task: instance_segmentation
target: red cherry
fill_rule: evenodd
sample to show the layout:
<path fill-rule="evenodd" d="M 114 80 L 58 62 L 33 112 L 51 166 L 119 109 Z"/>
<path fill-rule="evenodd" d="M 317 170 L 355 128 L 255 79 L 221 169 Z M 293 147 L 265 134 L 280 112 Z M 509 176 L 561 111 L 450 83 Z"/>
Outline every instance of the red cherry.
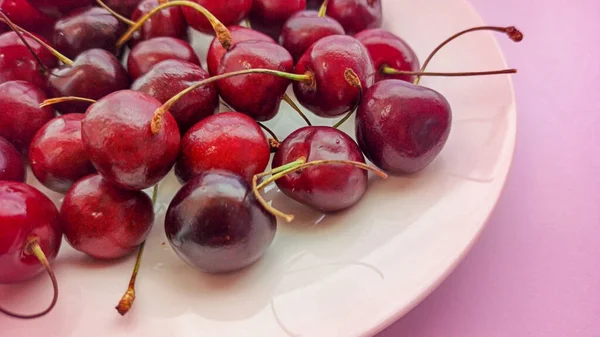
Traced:
<path fill-rule="evenodd" d="M 143 92 L 157 99 L 162 103 L 166 103 L 170 99 L 181 91 L 195 83 L 209 78 L 209 74 L 198 65 L 186 61 L 173 59 L 162 61 L 151 68 L 149 72 L 137 79 L 132 85 L 131 89 Z M 211 83 L 200 87 L 188 93 L 180 99 L 169 110 L 177 122 L 182 135 L 184 133 L 199 121 L 217 112 L 219 107 L 219 97 L 217 92 L 216 85 Z"/>
<path fill-rule="evenodd" d="M 22 153 L 26 153 L 33 138 L 37 131 L 55 116 L 54 112 L 50 107 L 40 108 L 39 106 L 47 97 L 42 91 L 32 84 L 24 81 L 12 81 L 0 84 L 0 137 L 3 137 L 10 142 Z"/>
<path fill-rule="evenodd" d="M 29 152 L 29 159 L 33 173 L 44 186 L 54 191 L 61 193 L 67 192 L 75 182 L 83 177 L 96 172 L 85 150 L 81 137 L 81 124 L 84 114 L 75 113 L 58 117 L 50 121 L 38 131 L 31 144 Z"/>
<path fill-rule="evenodd" d="M 119 189 L 105 180 L 99 175 L 93 175 L 84 178 L 75 183 L 65 196 L 60 212 L 63 222 L 63 228 L 66 239 L 72 247 L 97 259 L 115 259 L 128 255 L 146 239 L 154 221 L 154 213 L 151 199 L 144 192 Z"/>
<path fill-rule="evenodd" d="M 180 7 L 168 7 L 153 16 L 151 20 L 147 21 L 140 30 L 133 34 L 130 46 L 134 46 L 141 41 L 157 37 L 170 37 L 187 40 L 187 30 L 188 26 L 182 11 Z M 144 0 L 138 4 L 131 18 L 133 21 L 137 21 L 152 10 L 160 5 L 165 0 Z"/>
<path fill-rule="evenodd" d="M 388 75 L 383 73 L 383 69 L 387 67 L 400 71 L 417 72 L 420 68 L 419 60 L 411 47 L 403 40 L 392 33 L 382 29 L 367 29 L 354 36 L 367 48 L 373 61 L 376 70 L 375 81 L 380 81 L 384 79 L 397 79 L 411 82 L 415 80 L 416 76 L 412 75 Z"/>
<path fill-rule="evenodd" d="M 270 148 L 266 137 L 258 124 L 251 118 L 243 114 L 235 112 L 228 112 L 214 115 L 205 119 L 197 124 L 184 135 L 181 144 L 181 152 L 176 165 L 176 175 L 183 184 L 192 178 L 212 169 L 218 169 L 230 171 L 239 175 L 250 182 L 253 176 L 264 171 L 268 164 L 270 157 Z"/>
<path fill-rule="evenodd" d="M 320 8 L 323 2 L 323 0 L 307 0 L 307 10 L 316 10 Z"/>
<path fill-rule="evenodd" d="M 230 0 L 225 2 L 210 0 L 190 0 L 204 7 L 216 17 L 223 25 L 227 26 L 236 25 L 243 19 L 247 17 L 252 7 L 252 0 Z M 182 10 L 189 25 L 193 28 L 201 32 L 208 34 L 214 34 L 213 28 L 207 19 L 200 12 L 188 7 L 183 7 Z"/>
<path fill-rule="evenodd" d="M 383 17 L 382 6 L 382 0 L 330 0 L 327 7 L 327 15 L 337 20 L 344 28 L 347 34 L 353 35 L 369 28 L 378 28 L 381 26 Z"/>
<path fill-rule="evenodd" d="M 44 35 L 45 38 L 50 36 L 48 28 L 53 26 L 55 22 L 54 19 L 46 15 L 33 6 L 26 0 L 0 0 L 0 8 L 14 23 L 27 30 Z M 10 30 L 9 27 L 4 24 L 0 24 L 4 29 L 6 31 Z"/>
<path fill-rule="evenodd" d="M 31 5 L 43 12 L 47 14 L 57 18 L 62 16 L 75 9 L 83 7 L 91 6 L 94 2 L 93 0 L 27 0 Z"/>
<path fill-rule="evenodd" d="M 135 10 L 142 0 L 104 0 L 103 2 L 109 7 L 119 14 L 127 17 L 131 17 Z"/>
<path fill-rule="evenodd" d="M 9 181 L 24 182 L 26 175 L 25 165 L 23 161 L 22 157 L 18 150 L 9 142 L 5 138 L 0 137 L 0 181 Z"/>
<path fill-rule="evenodd" d="M 82 139 L 92 162 L 98 171 L 104 178 L 122 188 L 140 190 L 153 186 L 166 176 L 175 162 L 179 151 L 180 141 L 180 133 L 175 119 L 167 112 L 162 120 L 162 126 L 156 135 L 152 133 L 151 122 L 157 109 L 161 107 L 161 103 L 154 98 L 143 93 L 129 90 L 123 90 L 107 95 L 89 108 L 82 122 Z"/>
<path fill-rule="evenodd" d="M 293 15 L 298 12 L 306 9 L 306 0 L 253 0 L 252 7 L 249 17 L 252 28 L 268 35 L 275 39 L 279 37 L 283 24 Z"/>
<path fill-rule="evenodd" d="M 200 66 L 200 61 L 193 48 L 185 41 L 170 37 L 159 37 L 143 41 L 136 45 L 128 56 L 127 64 L 130 77 L 134 80 L 148 72 L 153 66 L 162 61 L 170 59 L 176 59 L 186 61 Z"/>

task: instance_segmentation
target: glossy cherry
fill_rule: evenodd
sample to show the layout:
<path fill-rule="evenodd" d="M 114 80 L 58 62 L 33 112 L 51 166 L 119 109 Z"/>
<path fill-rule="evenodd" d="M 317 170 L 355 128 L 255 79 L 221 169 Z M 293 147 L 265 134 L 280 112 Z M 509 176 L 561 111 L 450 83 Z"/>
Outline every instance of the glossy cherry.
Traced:
<path fill-rule="evenodd" d="M 135 80 L 149 71 L 153 66 L 162 61 L 172 59 L 183 60 L 200 66 L 200 61 L 193 48 L 186 42 L 182 40 L 170 37 L 159 37 L 141 42 L 134 47 L 128 57 L 127 64 L 129 74 L 132 80 Z"/>
<path fill-rule="evenodd" d="M 346 35 L 343 27 L 334 19 L 327 16 L 320 16 L 318 11 L 300 11 L 288 19 L 283 26 L 279 40 L 280 44 L 289 51 L 296 61 L 303 55 L 308 48 L 321 39 L 327 36 L 336 35 Z"/>
<path fill-rule="evenodd" d="M 345 74 L 348 70 L 352 70 L 363 89 L 370 87 L 374 81 L 374 67 L 367 50 L 358 40 L 348 36 L 335 35 L 323 38 L 311 46 L 300 59 L 296 65 L 295 70 L 296 74 L 304 74 L 309 73 L 313 74 L 314 79 L 313 83 L 297 82 L 293 83 L 294 92 L 299 102 L 314 113 L 322 117 L 335 117 L 352 110 L 359 102 L 361 89 L 356 84 L 352 85 Z"/>
<path fill-rule="evenodd" d="M 141 41 L 157 37 L 171 37 L 183 40 L 187 40 L 187 30 L 188 26 L 182 11 L 181 7 L 168 7 L 163 9 L 144 24 L 142 28 L 133 35 L 131 42 L 133 46 Z M 136 8 L 131 17 L 132 21 L 136 21 L 161 4 L 165 0 L 143 0 Z"/>
<path fill-rule="evenodd" d="M 0 84 L 0 137 L 3 137 L 10 142 L 22 153 L 26 153 L 33 138 L 36 132 L 55 116 L 54 112 L 50 107 L 40 108 L 40 105 L 47 97 L 41 90 L 31 83 L 23 81 L 12 81 Z"/>
<path fill-rule="evenodd" d="M 160 62 L 151 68 L 149 72 L 139 78 L 132 84 L 131 89 L 143 92 L 157 99 L 162 103 L 166 103 L 170 99 L 181 91 L 195 83 L 208 78 L 209 74 L 198 65 L 182 60 L 173 59 Z M 182 134 L 201 120 L 216 113 L 219 107 L 219 98 L 215 83 L 211 83 L 200 87 L 188 93 L 180 99 L 169 110 L 175 119 Z"/>
<path fill-rule="evenodd" d="M 203 0 L 190 0 L 204 7 L 209 11 L 220 21 L 226 26 L 236 25 L 243 19 L 247 17 L 252 7 L 252 0 L 231 0 L 225 1 Z M 213 29 L 208 20 L 200 13 L 191 8 L 183 7 L 182 10 L 189 25 L 193 28 L 201 32 L 208 34 L 214 34 Z"/>
<path fill-rule="evenodd" d="M 5 138 L 0 137 L 0 181 L 10 181 L 23 182 L 25 181 L 26 173 L 25 165 L 23 161 L 22 157 L 18 150 L 9 142 Z"/>
<path fill-rule="evenodd" d="M 100 48 L 108 51 L 112 53 L 117 53 L 116 43 L 119 36 L 125 32 L 126 25 L 120 21 L 106 10 L 99 7 L 90 7 L 73 11 L 68 15 L 58 20 L 54 26 L 53 36 L 54 46 L 63 54 L 69 58 L 74 58 L 83 52 L 89 49 Z"/>
<path fill-rule="evenodd" d="M 246 115 L 235 112 L 225 112 L 207 118 L 197 124 L 184 135 L 181 144 L 181 151 L 176 166 L 176 175 L 181 182 L 186 182 L 192 178 L 212 169 L 219 169 L 233 172 L 251 182 L 253 176 L 264 171 L 268 164 L 270 157 L 270 148 L 267 140 L 260 126 L 251 118 Z"/>
<path fill-rule="evenodd" d="M 372 59 L 377 72 L 375 78 L 376 82 L 385 79 L 397 79 L 411 82 L 415 80 L 416 76 L 412 75 L 390 75 L 383 73 L 386 67 L 397 70 L 412 72 L 417 72 L 420 68 L 419 61 L 413 49 L 403 40 L 389 31 L 377 28 L 365 30 L 355 35 L 355 38 L 365 45 Z"/>
<path fill-rule="evenodd" d="M 382 6 L 382 0 L 330 0 L 327 7 L 327 15 L 337 20 L 344 28 L 347 34 L 353 35 L 369 28 L 378 28 L 381 26 L 383 17 Z"/>
<path fill-rule="evenodd" d="M 47 14 L 56 18 L 60 17 L 78 8 L 90 6 L 94 3 L 94 0 L 27 0 L 31 5 L 43 12 Z"/>
<path fill-rule="evenodd" d="M 26 0 L 0 0 L 0 8 L 13 22 L 26 30 L 40 34 L 45 37 L 51 36 L 48 27 L 53 27 L 55 20 L 40 11 Z M 4 31 L 10 30 L 8 26 L 0 22 L 0 26 L 4 27 Z"/>
<path fill-rule="evenodd" d="M 167 112 L 162 121 L 162 126 L 156 135 L 151 132 L 151 124 L 155 110 L 162 106 L 159 101 L 148 95 L 140 92 L 129 90 L 124 90 L 107 95 L 89 108 L 82 122 L 82 139 L 92 162 L 100 174 L 112 183 L 122 188 L 137 190 L 141 190 L 152 186 L 159 182 L 171 169 L 178 155 L 180 143 L 180 132 L 174 118 Z"/>
<path fill-rule="evenodd" d="M 154 212 L 152 202 L 149 196 L 143 192 L 120 189 L 106 181 L 99 175 L 92 175 L 84 178 L 75 183 L 65 196 L 60 212 L 63 222 L 63 229 L 66 239 L 72 247 L 97 259 L 115 259 L 128 255 L 145 240 L 154 222 Z"/>
<path fill-rule="evenodd" d="M 46 187 L 60 193 L 66 193 L 77 180 L 96 172 L 85 150 L 81 137 L 81 123 L 85 114 L 74 113 L 58 117 L 50 121 L 39 130 L 32 141 L 29 152 L 29 159 L 32 171 L 38 180 Z"/>
<path fill-rule="evenodd" d="M 135 10 L 142 0 L 104 0 L 103 2 L 112 9 L 116 12 L 126 17 L 131 17 Z"/>
<path fill-rule="evenodd" d="M 171 245 L 179 256 L 190 265 L 205 272 L 214 273 L 232 272 L 249 266 L 262 257 L 274 239 L 277 225 L 275 217 L 269 213 L 258 203 L 245 179 L 233 173 L 225 171 L 209 171 L 192 179 L 177 193 L 169 206 L 165 220 L 165 231 Z"/>
<path fill-rule="evenodd" d="M 278 39 L 283 25 L 291 16 L 298 12 L 306 9 L 306 0 L 253 0 L 252 7 L 249 18 L 252 28 L 268 35 L 274 39 Z"/>

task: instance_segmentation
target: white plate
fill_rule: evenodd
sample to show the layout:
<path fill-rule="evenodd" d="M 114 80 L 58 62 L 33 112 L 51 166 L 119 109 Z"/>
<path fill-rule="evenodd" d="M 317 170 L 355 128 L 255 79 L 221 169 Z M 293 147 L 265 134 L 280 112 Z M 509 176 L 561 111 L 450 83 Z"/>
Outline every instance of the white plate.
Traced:
<path fill-rule="evenodd" d="M 274 189 L 267 193 L 278 208 L 297 214 L 297 220 L 291 225 L 281 223 L 274 244 L 263 260 L 247 270 L 226 276 L 208 276 L 187 267 L 171 250 L 164 236 L 163 223 L 165 207 L 179 186 L 171 175 L 162 185 L 156 225 L 150 237 L 138 282 L 136 303 L 127 317 L 120 317 L 114 309 L 127 285 L 135 256 L 111 263 L 93 261 L 72 250 L 65 241 L 55 265 L 61 292 L 58 305 L 51 314 L 34 321 L 18 321 L 0 315 L 0 336 L 127 336 L 195 337 L 200 336 L 357 336 L 374 334 L 407 312 L 433 290 L 450 272 L 467 252 L 480 233 L 501 192 L 511 161 L 515 142 L 516 114 L 511 80 L 506 75 L 482 78 L 442 79 L 425 78 L 421 83 L 439 91 L 447 97 L 454 110 L 454 124 L 448 145 L 434 164 L 421 174 L 384 181 L 374 180 L 365 198 L 351 210 L 326 217 L 285 199 Z M 483 23 L 475 11 L 464 0 L 384 0 L 386 28 L 405 38 L 423 59 L 436 45 L 456 31 Z M 476 33 L 451 44 L 431 63 L 430 71 L 488 70 L 504 68 L 505 62 L 492 34 Z M 1 305 L 25 312 L 32 312 L 48 303 L 51 289 L 45 276 L 24 284 L 0 287 Z M 287 107 L 271 124 L 282 138 L 303 123 Z M 352 136 L 353 124 L 344 127 Z M 313 118 L 316 123 L 334 123 Z"/>

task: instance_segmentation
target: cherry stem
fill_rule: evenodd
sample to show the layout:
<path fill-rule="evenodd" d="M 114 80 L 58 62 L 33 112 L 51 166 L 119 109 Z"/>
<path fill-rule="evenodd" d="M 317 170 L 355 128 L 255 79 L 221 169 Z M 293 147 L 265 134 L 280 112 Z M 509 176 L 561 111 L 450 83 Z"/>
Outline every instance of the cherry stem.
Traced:
<path fill-rule="evenodd" d="M 334 124 L 333 128 L 337 129 L 349 119 L 354 113 L 357 109 L 359 105 L 362 100 L 363 90 L 362 85 L 358 76 L 351 68 L 346 68 L 344 75 L 346 80 L 350 85 L 355 87 L 359 89 L 359 98 L 354 108 L 349 111 L 344 118 L 343 118 L 335 124 Z"/>
<path fill-rule="evenodd" d="M 9 26 L 17 35 L 24 45 L 29 51 L 36 60 L 40 66 L 43 72 L 48 73 L 48 69 L 38 56 L 30 45 L 22 35 L 22 33 L 28 33 L 28 35 L 32 35 L 31 33 L 27 32 L 23 29 L 12 22 L 1 9 L 0 12 L 0 16 L 3 22 Z"/>
<path fill-rule="evenodd" d="M 121 316 L 123 316 L 127 314 L 131 308 L 135 299 L 135 285 L 138 273 L 140 268 L 143 255 L 146 243 L 146 240 L 140 245 L 139 249 L 135 264 L 129 284 L 128 288 L 117 306 L 115 307 Z M 158 194 L 158 184 L 154 186 L 152 193 L 152 205 L 155 206 Z"/>
<path fill-rule="evenodd" d="M 283 100 L 293 109 L 298 113 L 308 126 L 312 126 L 311 122 L 310 121 L 307 117 L 301 110 L 295 102 L 286 94 L 283 96 Z"/>
<path fill-rule="evenodd" d="M 465 77 L 472 76 L 491 75 L 508 74 L 512 74 L 517 73 L 517 69 L 507 69 L 491 71 L 471 72 L 431 72 L 409 71 L 404 71 L 395 69 L 388 66 L 384 66 L 381 70 L 382 73 L 388 75 L 403 75 L 412 76 L 416 75 L 421 76 L 428 76 L 451 77 Z"/>
<path fill-rule="evenodd" d="M 271 171 L 255 175 L 252 181 L 254 195 L 262 206 L 273 215 L 284 219 L 288 223 L 294 220 L 294 215 L 281 212 L 273 207 L 264 199 L 260 193 L 260 191 L 268 185 L 285 176 L 291 173 L 311 167 L 315 166 L 340 164 L 345 165 L 351 165 L 364 170 L 372 171 L 383 179 L 386 179 L 388 176 L 385 172 L 361 162 L 340 160 L 322 160 L 307 162 L 305 157 L 301 157 L 296 161 L 289 163 Z M 258 185 L 258 179 L 270 174 L 272 176 Z"/>
<path fill-rule="evenodd" d="M 322 4 L 318 12 L 318 16 L 321 17 L 327 16 L 326 15 L 327 9 L 329 1 L 330 0 L 325 0 Z"/>
<path fill-rule="evenodd" d="M 40 317 L 45 315 L 51 311 L 55 306 L 57 302 L 59 292 L 57 279 L 51 266 L 39 244 L 39 238 L 35 237 L 30 237 L 25 245 L 25 249 L 24 251 L 26 255 L 34 255 L 39 261 L 43 266 L 47 272 L 51 280 L 53 288 L 53 298 L 49 306 L 44 310 L 38 313 L 30 315 L 17 314 L 0 307 L 0 312 L 5 314 L 11 317 L 22 319 L 32 319 Z"/>
<path fill-rule="evenodd" d="M 119 20 L 128 25 L 131 26 L 135 25 L 135 22 L 116 12 L 102 1 L 103 0 L 96 0 L 97 4 L 101 7 L 108 11 L 109 13 Z"/>
<path fill-rule="evenodd" d="M 509 38 L 515 42 L 519 42 L 523 40 L 523 35 L 516 27 L 512 26 L 507 27 L 487 26 L 480 26 L 464 30 L 454 35 L 447 39 L 434 49 L 423 64 L 420 72 L 423 73 L 430 62 L 437 53 L 446 45 L 452 41 L 463 35 L 473 32 L 478 31 L 493 31 L 500 32 L 506 34 Z M 418 75 L 413 84 L 417 85 L 420 81 L 421 76 Z"/>
<path fill-rule="evenodd" d="M 262 123 L 261 122 L 257 122 L 258 125 L 265 131 L 275 140 L 278 142 L 279 142 L 279 140 L 276 134 L 268 127 Z"/>
<path fill-rule="evenodd" d="M 41 108 L 65 102 L 76 101 L 87 102 L 92 103 L 96 103 L 97 101 L 92 99 L 80 97 L 72 96 L 66 96 L 64 97 L 60 97 L 48 99 L 44 100 L 39 106 Z"/>
<path fill-rule="evenodd" d="M 202 86 L 224 79 L 231 77 L 259 73 L 277 76 L 294 81 L 299 81 L 303 82 L 314 83 L 314 77 L 312 73 L 308 73 L 301 75 L 269 69 L 255 68 L 257 69 L 247 69 L 214 76 L 208 78 L 202 81 L 198 82 L 183 90 L 171 98 L 155 111 L 154 115 L 151 122 L 151 130 L 153 134 L 158 134 L 162 127 L 162 120 L 167 111 L 172 108 L 173 105 L 177 103 L 177 101 L 190 92 Z"/>
<path fill-rule="evenodd" d="M 154 15 L 164 9 L 170 7 L 183 6 L 192 8 L 204 15 L 210 23 L 214 30 L 216 35 L 224 49 L 227 50 L 231 49 L 232 39 L 230 31 L 211 13 L 204 7 L 192 1 L 177 0 L 175 1 L 171 1 L 161 4 L 149 12 L 141 18 L 121 37 L 117 43 L 117 48 L 121 48 L 132 36 L 134 32 L 140 29 L 144 24 L 147 21 Z"/>

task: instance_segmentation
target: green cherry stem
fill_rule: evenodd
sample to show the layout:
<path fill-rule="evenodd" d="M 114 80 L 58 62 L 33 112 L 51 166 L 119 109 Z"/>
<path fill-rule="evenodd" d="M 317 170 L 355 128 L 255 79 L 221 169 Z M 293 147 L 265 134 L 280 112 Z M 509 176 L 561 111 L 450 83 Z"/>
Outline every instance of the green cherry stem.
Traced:
<path fill-rule="evenodd" d="M 395 69 L 388 66 L 384 66 L 381 70 L 382 74 L 390 75 L 425 76 L 448 77 L 463 77 L 474 76 L 491 75 L 508 74 L 512 74 L 517 73 L 517 69 L 507 69 L 491 71 L 471 72 L 436 72 L 404 71 Z"/>
<path fill-rule="evenodd" d="M 322 4 L 318 12 L 318 16 L 320 17 L 324 17 L 326 14 L 329 1 L 330 0 L 325 0 Z"/>
<path fill-rule="evenodd" d="M 290 107 L 296 111 L 305 122 L 308 126 L 312 126 L 312 124 L 305 114 L 304 114 L 295 102 L 286 94 L 283 97 L 283 99 Z"/>

